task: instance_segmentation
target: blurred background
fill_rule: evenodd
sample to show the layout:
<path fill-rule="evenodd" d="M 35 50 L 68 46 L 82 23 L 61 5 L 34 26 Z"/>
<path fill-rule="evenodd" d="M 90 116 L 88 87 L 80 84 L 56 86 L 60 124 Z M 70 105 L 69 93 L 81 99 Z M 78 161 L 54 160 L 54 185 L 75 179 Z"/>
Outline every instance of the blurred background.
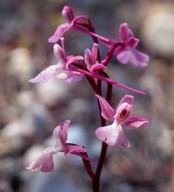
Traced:
<path fill-rule="evenodd" d="M 105 37 L 118 38 L 118 28 L 121 22 L 127 22 L 135 35 L 140 41 L 138 49 L 150 55 L 151 59 L 147 68 L 138 69 L 129 64 L 121 66 L 113 57 L 108 72 L 112 78 L 116 80 L 146 92 L 146 96 L 134 94 L 136 101 L 134 108 L 134 113 L 150 119 L 150 124 L 133 131 L 125 132 L 132 145 L 129 150 L 122 147 L 109 148 L 106 163 L 103 170 L 101 182 L 102 192 L 174 192 L 174 70 L 174 0 L 158 0 L 109 0 L 105 1 L 97 0 L 75 0 L 71 1 L 65 0 L 14 0 L 0 1 L 0 192 L 80 192 L 89 192 L 91 185 L 90 180 L 84 170 L 80 158 L 64 158 L 63 154 L 56 155 L 55 162 L 55 170 L 51 173 L 32 173 L 25 169 L 31 162 L 35 158 L 42 152 L 44 148 L 53 144 L 52 132 L 59 122 L 69 118 L 73 121 L 69 129 L 69 141 L 85 146 L 92 158 L 97 159 L 100 151 L 100 144 L 95 137 L 94 131 L 100 125 L 96 100 L 93 92 L 85 80 L 69 85 L 60 80 L 53 79 L 43 84 L 31 84 L 27 82 L 46 67 L 56 63 L 52 50 L 52 45 L 46 40 L 51 36 L 58 25 L 64 22 L 60 12 L 64 5 L 71 5 L 76 15 L 88 15 L 93 23 L 97 32 Z M 67 54 L 83 54 L 85 48 L 93 46 L 90 38 L 78 32 L 65 33 L 65 43 Z M 124 94 L 133 94 L 114 86 L 113 91 L 113 105 L 116 105 Z M 102 58 L 106 53 L 106 49 L 102 47 Z"/>

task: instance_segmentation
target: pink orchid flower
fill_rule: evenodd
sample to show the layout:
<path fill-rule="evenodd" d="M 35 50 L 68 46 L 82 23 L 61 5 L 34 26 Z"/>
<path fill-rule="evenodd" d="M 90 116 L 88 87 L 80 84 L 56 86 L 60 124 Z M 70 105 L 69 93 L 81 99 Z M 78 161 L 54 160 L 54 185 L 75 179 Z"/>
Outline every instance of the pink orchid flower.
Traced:
<path fill-rule="evenodd" d="M 81 20 L 89 18 L 86 16 L 78 16 L 74 17 L 73 9 L 71 7 L 67 6 L 65 6 L 62 11 L 62 15 L 65 21 L 65 23 L 58 26 L 54 33 L 48 40 L 50 43 L 54 43 L 58 41 L 64 34 L 65 32 L 70 30 L 74 28 L 76 24 L 77 21 L 81 21 Z"/>
<path fill-rule="evenodd" d="M 104 70 L 106 67 L 102 64 L 97 62 L 97 56 L 99 48 L 99 45 L 96 43 L 94 43 L 92 49 L 92 51 L 91 51 L 88 49 L 85 50 L 84 56 L 84 60 L 87 66 L 88 70 L 92 73 L 93 73 L 98 70 Z"/>
<path fill-rule="evenodd" d="M 102 97 L 98 95 L 96 95 L 99 101 L 101 109 L 101 113 L 102 117 L 109 121 L 110 121 L 114 122 L 110 125 L 109 125 L 102 127 L 97 128 L 95 133 L 97 138 L 105 143 L 110 146 L 115 146 L 119 144 L 123 145 L 125 147 L 130 147 L 130 143 L 126 137 L 123 131 L 122 125 L 125 124 L 126 128 L 129 129 L 133 129 L 138 128 L 142 125 L 149 122 L 148 121 L 148 120 L 139 116 L 130 116 L 131 114 L 134 102 L 134 97 L 130 95 L 126 95 L 122 98 L 117 107 L 115 111 L 106 100 Z"/>
<path fill-rule="evenodd" d="M 45 172 L 49 172 L 53 171 L 54 167 L 53 155 L 59 152 L 64 152 L 64 154 L 67 158 L 70 154 L 73 154 L 81 157 L 90 161 L 90 159 L 88 158 L 84 158 L 86 157 L 82 154 L 86 152 L 86 149 L 75 144 L 65 142 L 67 141 L 67 129 L 69 126 L 71 121 L 69 120 L 64 121 L 66 122 L 61 122 L 54 130 L 53 135 L 56 141 L 55 146 L 46 148 L 40 156 L 31 163 L 31 165 L 26 168 L 32 171 L 32 172 L 36 172 L 40 167 L 40 171 Z"/>
<path fill-rule="evenodd" d="M 128 26 L 127 23 L 124 23 L 120 25 L 119 30 L 119 36 L 120 40 L 119 41 L 121 45 L 116 49 L 114 54 L 116 55 L 118 61 L 122 63 L 122 64 L 126 64 L 129 62 L 136 66 L 137 67 L 143 67 L 147 66 L 147 64 L 149 60 L 149 56 L 135 49 L 139 41 L 138 39 L 134 37 L 132 32 Z"/>
<path fill-rule="evenodd" d="M 37 75 L 36 77 L 28 81 L 32 83 L 37 83 L 44 82 L 48 81 L 50 78 L 55 77 L 59 79 L 62 79 L 69 83 L 80 81 L 83 77 L 83 75 L 81 73 L 75 72 L 68 70 L 68 66 L 72 63 L 74 63 L 80 60 L 83 60 L 83 56 L 75 56 L 71 55 L 67 57 L 66 57 L 65 53 L 64 44 L 64 38 L 61 38 L 61 40 L 62 48 L 60 45 L 56 44 L 54 44 L 53 49 L 54 55 L 57 59 L 58 61 L 59 62 L 55 65 L 50 66 Z M 59 75 L 58 73 L 59 71 Z"/>

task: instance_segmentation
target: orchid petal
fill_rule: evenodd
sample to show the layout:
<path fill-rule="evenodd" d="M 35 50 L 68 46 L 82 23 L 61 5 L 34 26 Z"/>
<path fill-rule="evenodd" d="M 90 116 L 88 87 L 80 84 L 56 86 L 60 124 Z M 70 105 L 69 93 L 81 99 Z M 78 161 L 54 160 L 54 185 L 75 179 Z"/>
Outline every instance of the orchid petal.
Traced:
<path fill-rule="evenodd" d="M 142 125 L 146 123 L 148 123 L 150 122 L 146 119 L 142 117 L 138 116 L 132 116 L 134 117 L 130 117 L 126 120 L 125 124 L 127 129 L 131 129 L 138 128 Z"/>
<path fill-rule="evenodd" d="M 84 59 L 84 57 L 79 55 L 77 56 L 76 56 L 70 55 L 72 56 L 68 56 L 67 59 L 66 65 L 66 69 L 68 69 L 68 66 L 73 63 L 77 63 L 75 62 L 80 61 Z"/>
<path fill-rule="evenodd" d="M 39 167 L 41 171 L 44 172 L 51 172 L 54 168 L 53 156 L 54 152 L 54 148 L 49 147 L 51 148 L 46 148 L 40 156 L 32 162 L 30 166 L 25 169 L 28 169 L 32 171 L 32 172 L 36 172 Z"/>
<path fill-rule="evenodd" d="M 130 58 L 130 62 L 134 65 L 138 67 L 144 67 L 148 65 L 149 60 L 149 56 L 148 55 L 141 52 L 135 49 L 133 49 L 132 52 L 132 57 Z"/>
<path fill-rule="evenodd" d="M 57 64 L 60 69 L 64 69 L 65 67 L 66 62 L 66 58 L 64 50 L 62 49 L 63 48 L 58 45 L 58 44 L 54 44 L 53 49 L 54 56 L 57 58 L 58 62 L 58 64 Z"/>
<path fill-rule="evenodd" d="M 116 112 L 114 117 L 117 124 L 121 124 L 125 122 L 124 121 L 128 118 L 132 111 L 132 109 L 134 102 L 134 97 L 131 95 L 125 95 L 120 101 L 116 109 Z"/>
<path fill-rule="evenodd" d="M 78 155 L 78 154 L 86 152 L 86 149 L 83 147 L 73 144 L 68 144 L 67 142 L 66 149 L 65 153 L 64 153 L 66 157 L 70 154 Z"/>
<path fill-rule="evenodd" d="M 62 122 L 54 129 L 53 134 L 53 135 L 56 140 L 56 146 L 61 146 L 63 149 L 65 145 L 67 140 L 67 132 L 68 126 L 69 126 L 71 122 L 70 120 L 65 120 L 67 121 Z"/>
<path fill-rule="evenodd" d="M 125 51 L 120 52 L 117 56 L 116 56 L 118 61 L 123 64 L 127 64 L 131 59 L 132 55 L 132 52 L 129 50 Z"/>
<path fill-rule="evenodd" d="M 113 124 L 106 126 L 97 128 L 95 132 L 97 138 L 102 141 L 106 143 L 107 145 L 111 146 L 115 146 L 119 144 L 120 144 L 126 147 L 130 147 L 130 144 L 128 140 L 125 135 L 121 126 L 116 124 L 117 123 L 113 123 Z"/>
<path fill-rule="evenodd" d="M 63 10 L 62 11 L 62 15 L 64 18 L 64 20 L 68 23 L 72 23 L 70 22 L 74 19 L 74 15 L 73 10 L 70 6 L 64 6 Z"/>
<path fill-rule="evenodd" d="M 132 36 L 132 33 L 127 24 L 128 23 L 122 23 L 119 28 L 119 36 L 121 41 L 127 41 L 130 36 Z"/>
<path fill-rule="evenodd" d="M 47 81 L 51 78 L 55 76 L 57 73 L 58 67 L 57 65 L 53 65 L 49 67 L 44 70 L 40 73 L 34 78 L 29 80 L 29 82 L 34 83 L 46 82 Z"/>
<path fill-rule="evenodd" d="M 95 62 L 96 62 L 98 53 L 99 45 L 96 43 L 94 43 L 92 49 L 93 65 Z"/>
<path fill-rule="evenodd" d="M 67 23 L 59 25 L 54 33 L 48 40 L 48 42 L 52 43 L 56 43 L 60 38 L 61 37 L 62 37 L 64 33 L 68 30 L 69 25 L 70 24 Z"/>
<path fill-rule="evenodd" d="M 120 106 L 124 103 L 130 104 L 132 107 L 134 103 L 134 97 L 131 95 L 125 95 L 120 101 L 117 107 L 117 111 L 118 110 Z"/>
<path fill-rule="evenodd" d="M 80 73 L 71 71 L 66 71 L 56 76 L 56 78 L 61 79 L 66 81 L 64 82 L 71 83 L 77 82 L 81 80 L 82 80 L 82 79 L 84 75 Z"/>
<path fill-rule="evenodd" d="M 126 103 L 122 103 L 118 108 L 117 106 L 117 110 L 115 116 L 114 115 L 115 120 L 114 120 L 117 124 L 121 124 L 124 123 L 127 118 L 128 118 L 132 111 L 132 105 L 129 104 L 125 102 Z"/>
<path fill-rule="evenodd" d="M 102 117 L 106 119 L 106 120 L 113 121 L 114 119 L 115 112 L 114 110 L 110 105 L 104 98 L 99 95 L 96 94 L 97 99 L 98 98 L 100 105 L 101 109 L 101 113 Z"/>
<path fill-rule="evenodd" d="M 136 38 L 132 36 L 132 37 L 129 38 L 127 42 L 128 46 L 131 48 L 133 48 L 137 46 L 139 41 L 140 40 Z"/>
<path fill-rule="evenodd" d="M 86 64 L 88 69 L 90 69 L 93 64 L 94 64 L 93 61 L 92 54 L 90 50 L 89 49 L 85 49 L 84 58 L 84 60 Z"/>
<path fill-rule="evenodd" d="M 98 70 L 103 70 L 107 68 L 102 64 L 98 63 L 97 63 L 93 65 L 92 65 L 90 69 L 91 72 L 93 73 L 97 71 Z"/>

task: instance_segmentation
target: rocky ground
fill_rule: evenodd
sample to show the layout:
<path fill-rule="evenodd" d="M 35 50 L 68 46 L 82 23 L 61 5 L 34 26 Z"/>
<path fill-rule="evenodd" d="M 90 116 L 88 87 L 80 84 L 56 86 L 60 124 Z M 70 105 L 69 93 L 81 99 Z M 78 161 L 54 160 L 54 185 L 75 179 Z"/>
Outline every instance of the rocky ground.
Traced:
<path fill-rule="evenodd" d="M 72 125 L 69 129 L 69 140 L 85 146 L 93 158 L 99 156 L 100 144 L 96 139 L 93 133 L 98 124 L 98 111 L 93 93 L 85 80 L 72 85 L 67 84 L 60 80 L 53 79 L 44 84 L 31 85 L 28 81 L 47 66 L 55 63 L 52 52 L 52 45 L 47 42 L 48 37 L 52 34 L 57 25 L 63 22 L 61 15 L 61 10 L 64 5 L 71 5 L 77 14 L 89 15 L 95 26 L 98 33 L 112 38 L 117 37 L 117 30 L 120 22 L 127 22 L 134 33 L 141 41 L 139 49 L 150 55 L 151 59 L 148 67 L 144 69 L 137 69 L 130 65 L 122 66 L 113 58 L 109 73 L 112 77 L 121 82 L 146 91 L 146 96 L 134 95 L 137 102 L 134 109 L 136 113 L 146 117 L 150 120 L 150 124 L 142 127 L 138 130 L 126 132 L 133 146 L 129 150 L 119 147 L 109 149 L 107 158 L 102 177 L 102 192 L 172 192 L 174 187 L 174 90 L 174 15 L 173 11 L 174 7 L 173 1 L 158 1 L 118 0 L 112 1 L 88 0 L 84 1 L 78 0 L 71 1 L 41 0 L 16 0 L 14 4 L 11 0 L 0 1 L 0 104 L 0 192 L 49 192 L 61 191 L 66 192 L 89 192 L 91 183 L 82 166 L 82 162 L 77 158 L 66 159 L 62 154 L 57 155 L 55 172 L 49 173 L 32 173 L 25 169 L 36 156 L 42 152 L 45 147 L 53 143 L 52 132 L 59 122 L 68 118 L 72 120 Z M 67 34 L 68 52 L 72 54 L 82 54 L 85 48 L 91 45 L 89 39 L 78 33 Z M 131 94 L 114 87 L 114 95 L 117 101 L 124 94 Z"/>

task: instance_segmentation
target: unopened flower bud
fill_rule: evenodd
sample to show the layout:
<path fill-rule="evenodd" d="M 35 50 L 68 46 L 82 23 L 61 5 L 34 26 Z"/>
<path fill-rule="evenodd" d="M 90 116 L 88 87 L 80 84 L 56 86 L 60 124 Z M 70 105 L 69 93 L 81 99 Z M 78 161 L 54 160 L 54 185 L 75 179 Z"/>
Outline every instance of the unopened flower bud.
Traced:
<path fill-rule="evenodd" d="M 70 22 L 74 19 L 74 15 L 73 10 L 71 7 L 67 6 L 65 6 L 62 11 L 62 15 L 67 23 L 72 23 Z"/>

